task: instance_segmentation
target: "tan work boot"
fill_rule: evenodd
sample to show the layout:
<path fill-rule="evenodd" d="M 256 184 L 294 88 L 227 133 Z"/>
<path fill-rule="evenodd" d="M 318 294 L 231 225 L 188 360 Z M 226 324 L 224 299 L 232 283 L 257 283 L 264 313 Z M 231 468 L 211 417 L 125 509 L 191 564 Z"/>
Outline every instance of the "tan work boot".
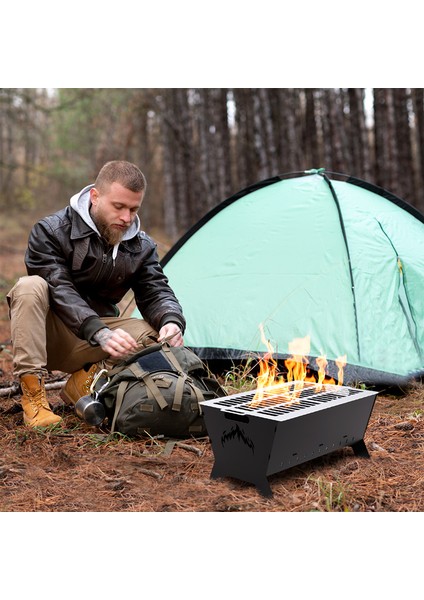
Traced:
<path fill-rule="evenodd" d="M 22 394 L 21 402 L 24 413 L 24 423 L 31 427 L 44 427 L 58 423 L 62 420 L 61 417 L 53 413 L 47 399 L 44 383 L 44 379 L 41 375 L 35 374 L 27 374 L 20 377 L 20 383 L 23 395 Z"/>
<path fill-rule="evenodd" d="M 99 370 L 99 366 L 96 362 L 87 370 L 84 368 L 72 374 L 66 383 L 60 394 L 61 398 L 66 405 L 75 405 L 78 400 L 83 396 L 90 394 L 90 387 L 96 374 Z"/>

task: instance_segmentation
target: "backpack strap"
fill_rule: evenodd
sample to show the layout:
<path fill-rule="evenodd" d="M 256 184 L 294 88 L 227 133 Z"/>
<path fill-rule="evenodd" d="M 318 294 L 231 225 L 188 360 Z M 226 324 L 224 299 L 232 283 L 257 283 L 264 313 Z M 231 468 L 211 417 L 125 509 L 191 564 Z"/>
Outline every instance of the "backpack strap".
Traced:
<path fill-rule="evenodd" d="M 157 402 L 162 410 L 168 407 L 168 405 L 165 399 L 157 386 L 151 377 L 150 374 L 142 369 L 137 362 L 132 364 L 127 367 L 137 378 L 142 380 L 146 385 Z"/>
<path fill-rule="evenodd" d="M 197 402 L 199 406 L 199 412 L 202 413 L 201 408 L 201 404 L 199 404 L 205 400 L 205 399 L 203 394 L 201 390 L 195 385 L 191 382 L 189 382 L 189 383 L 192 393 L 194 392 Z"/>
<path fill-rule="evenodd" d="M 177 411 L 181 410 L 182 401 L 184 390 L 185 383 L 188 377 L 177 359 L 173 353 L 168 343 L 163 343 L 162 349 L 167 359 L 177 372 L 179 377 L 177 381 L 173 404 L 172 405 L 172 410 Z"/>
<path fill-rule="evenodd" d="M 180 411 L 181 408 L 183 395 L 184 391 L 184 387 L 187 377 L 184 373 L 180 372 L 177 380 L 173 403 L 172 406 L 172 410 L 176 411 Z"/>
<path fill-rule="evenodd" d="M 117 416 L 122 405 L 123 400 L 126 389 L 128 387 L 129 383 L 128 381 L 121 381 L 119 384 L 117 391 L 116 398 L 115 409 L 113 418 L 110 430 L 113 434 L 117 417 Z"/>
<path fill-rule="evenodd" d="M 163 344 L 162 349 L 164 352 L 166 357 L 179 374 L 184 374 L 184 371 L 170 347 L 169 344 Z"/>
<path fill-rule="evenodd" d="M 110 379 L 121 372 L 127 368 L 127 365 L 121 363 L 117 365 L 116 365 L 107 371 L 107 375 L 109 378 Z"/>

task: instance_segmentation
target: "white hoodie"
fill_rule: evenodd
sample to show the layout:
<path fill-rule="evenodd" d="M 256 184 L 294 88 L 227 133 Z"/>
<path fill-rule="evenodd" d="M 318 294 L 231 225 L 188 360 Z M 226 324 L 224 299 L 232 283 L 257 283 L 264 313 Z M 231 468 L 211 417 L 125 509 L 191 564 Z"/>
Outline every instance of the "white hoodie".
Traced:
<path fill-rule="evenodd" d="M 99 232 L 94 222 L 91 217 L 89 209 L 91 204 L 90 197 L 90 191 L 94 186 L 94 184 L 90 184 L 84 188 L 78 193 L 72 196 L 70 200 L 70 206 L 75 210 L 88 226 L 92 229 L 101 237 Z M 137 214 L 135 219 L 123 236 L 121 241 L 133 238 L 140 231 L 140 220 Z M 115 260 L 117 255 L 120 241 L 113 247 L 112 256 L 114 266 L 115 264 Z"/>

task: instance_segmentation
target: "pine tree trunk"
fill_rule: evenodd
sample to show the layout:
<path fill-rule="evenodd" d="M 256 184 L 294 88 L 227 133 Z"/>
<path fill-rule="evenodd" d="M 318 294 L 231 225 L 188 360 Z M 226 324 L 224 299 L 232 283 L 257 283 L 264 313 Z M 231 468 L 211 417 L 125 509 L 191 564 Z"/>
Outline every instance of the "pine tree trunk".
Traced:
<path fill-rule="evenodd" d="M 158 96 L 158 103 L 161 110 L 161 128 L 163 152 L 163 168 L 164 188 L 163 211 L 163 222 L 165 231 L 172 241 L 176 240 L 178 236 L 177 211 L 177 191 L 175 182 L 176 178 L 175 153 L 175 133 L 172 128 L 171 111 L 171 90 L 162 90 L 160 96 Z"/>
<path fill-rule="evenodd" d="M 261 98 L 261 90 L 257 89 L 252 89 L 253 107 L 253 120 L 254 144 L 257 179 L 260 180 L 267 178 L 268 166 L 268 158 L 266 144 L 266 127 L 265 123 L 267 118 L 265 113 L 268 112 L 267 101 Z"/>
<path fill-rule="evenodd" d="M 214 199 L 214 205 L 222 201 L 230 194 L 231 186 L 230 151 L 230 140 L 228 128 L 228 123 L 227 104 L 228 98 L 226 89 L 219 89 L 214 91 L 212 95 L 213 103 L 213 110 L 215 130 L 215 142 L 217 161 L 217 184 L 218 194 Z"/>
<path fill-rule="evenodd" d="M 394 192 L 397 188 L 397 173 L 398 169 L 396 143 L 396 135 L 394 117 L 394 111 L 392 90 L 388 88 L 375 88 L 374 93 L 375 136 L 376 177 L 376 181 L 377 185 Z"/>
<path fill-rule="evenodd" d="M 209 123 L 208 106 L 208 89 L 195 89 L 195 96 L 196 113 L 195 122 L 195 134 L 198 146 L 198 166 L 199 180 L 197 188 L 199 201 L 208 209 L 212 206 L 212 198 L 213 194 L 212 183 L 212 175 L 210 165 Z"/>
<path fill-rule="evenodd" d="M 192 137 L 190 111 L 188 104 L 187 89 L 176 89 L 174 93 L 174 129 L 177 133 L 176 140 L 176 150 L 175 154 L 176 172 L 177 206 L 177 220 L 180 231 L 185 231 L 191 224 L 197 220 L 199 213 L 199 208 L 196 204 L 193 192 L 192 178 L 194 174 L 191 149 Z"/>
<path fill-rule="evenodd" d="M 413 102 L 414 120 L 414 162 L 416 170 L 416 180 L 415 205 L 424 213 L 424 90 L 421 88 L 417 89 L 415 88 L 411 90 L 411 94 Z"/>
<path fill-rule="evenodd" d="M 261 88 L 258 91 L 259 111 L 261 118 L 261 126 L 262 130 L 261 135 L 265 152 L 264 166 L 260 175 L 262 179 L 276 175 L 278 171 L 278 164 L 276 144 L 276 134 L 274 128 L 274 122 L 272 108 L 272 102 L 271 98 L 272 94 L 272 90 Z"/>
<path fill-rule="evenodd" d="M 306 168 L 319 168 L 321 161 L 320 153 L 319 149 L 318 132 L 316 112 L 315 90 L 311 88 L 305 88 L 305 97 L 306 101 L 303 140 L 303 145 L 307 162 L 309 166 Z"/>
<path fill-rule="evenodd" d="M 414 202 L 414 186 L 415 174 L 413 166 L 410 125 L 410 117 L 408 104 L 410 100 L 409 91 L 403 88 L 397 88 L 393 90 L 393 103 L 396 139 L 396 143 L 398 167 L 398 175 L 396 192 L 400 197 L 413 204 Z"/>
<path fill-rule="evenodd" d="M 303 164 L 302 140 L 301 117 L 301 105 L 302 99 L 300 91 L 296 89 L 287 89 L 283 97 L 284 97 L 283 112 L 285 116 L 285 152 L 284 161 L 289 172 L 296 172 L 308 166 Z"/>
<path fill-rule="evenodd" d="M 236 117 L 237 137 L 235 146 L 236 166 L 236 171 L 239 189 L 243 188 L 257 181 L 257 166 L 255 158 L 253 132 L 253 123 L 252 92 L 248 89 L 235 89 L 234 94 L 236 105 Z"/>
<path fill-rule="evenodd" d="M 334 170 L 333 163 L 333 154 L 332 137 L 333 131 L 330 114 L 331 114 L 330 104 L 332 100 L 330 96 L 330 90 L 324 90 L 320 108 L 322 114 L 321 118 L 322 138 L 322 163 L 320 166 L 325 168 L 326 170 L 330 171 Z"/>
<path fill-rule="evenodd" d="M 364 102 L 364 89 L 358 88 L 349 88 L 348 93 L 350 116 L 350 132 L 349 136 L 352 146 L 352 156 L 353 174 L 368 181 L 371 177 L 371 162 L 368 135 L 366 125 Z"/>

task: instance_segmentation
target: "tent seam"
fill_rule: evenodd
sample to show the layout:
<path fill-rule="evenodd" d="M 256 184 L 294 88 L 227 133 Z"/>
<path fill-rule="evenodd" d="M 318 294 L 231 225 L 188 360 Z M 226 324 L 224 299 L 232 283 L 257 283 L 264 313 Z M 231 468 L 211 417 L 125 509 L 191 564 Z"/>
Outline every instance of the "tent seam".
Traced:
<path fill-rule="evenodd" d="M 359 338 L 359 331 L 356 300 L 355 289 L 352 267 L 348 242 L 342 213 L 339 201 L 336 193 L 328 177 L 325 172 L 319 173 L 319 175 L 323 177 L 329 187 L 332 196 L 337 208 L 341 229 L 346 248 L 349 270 L 351 285 L 355 323 L 356 337 L 358 356 L 358 360 L 361 361 L 361 354 Z"/>

